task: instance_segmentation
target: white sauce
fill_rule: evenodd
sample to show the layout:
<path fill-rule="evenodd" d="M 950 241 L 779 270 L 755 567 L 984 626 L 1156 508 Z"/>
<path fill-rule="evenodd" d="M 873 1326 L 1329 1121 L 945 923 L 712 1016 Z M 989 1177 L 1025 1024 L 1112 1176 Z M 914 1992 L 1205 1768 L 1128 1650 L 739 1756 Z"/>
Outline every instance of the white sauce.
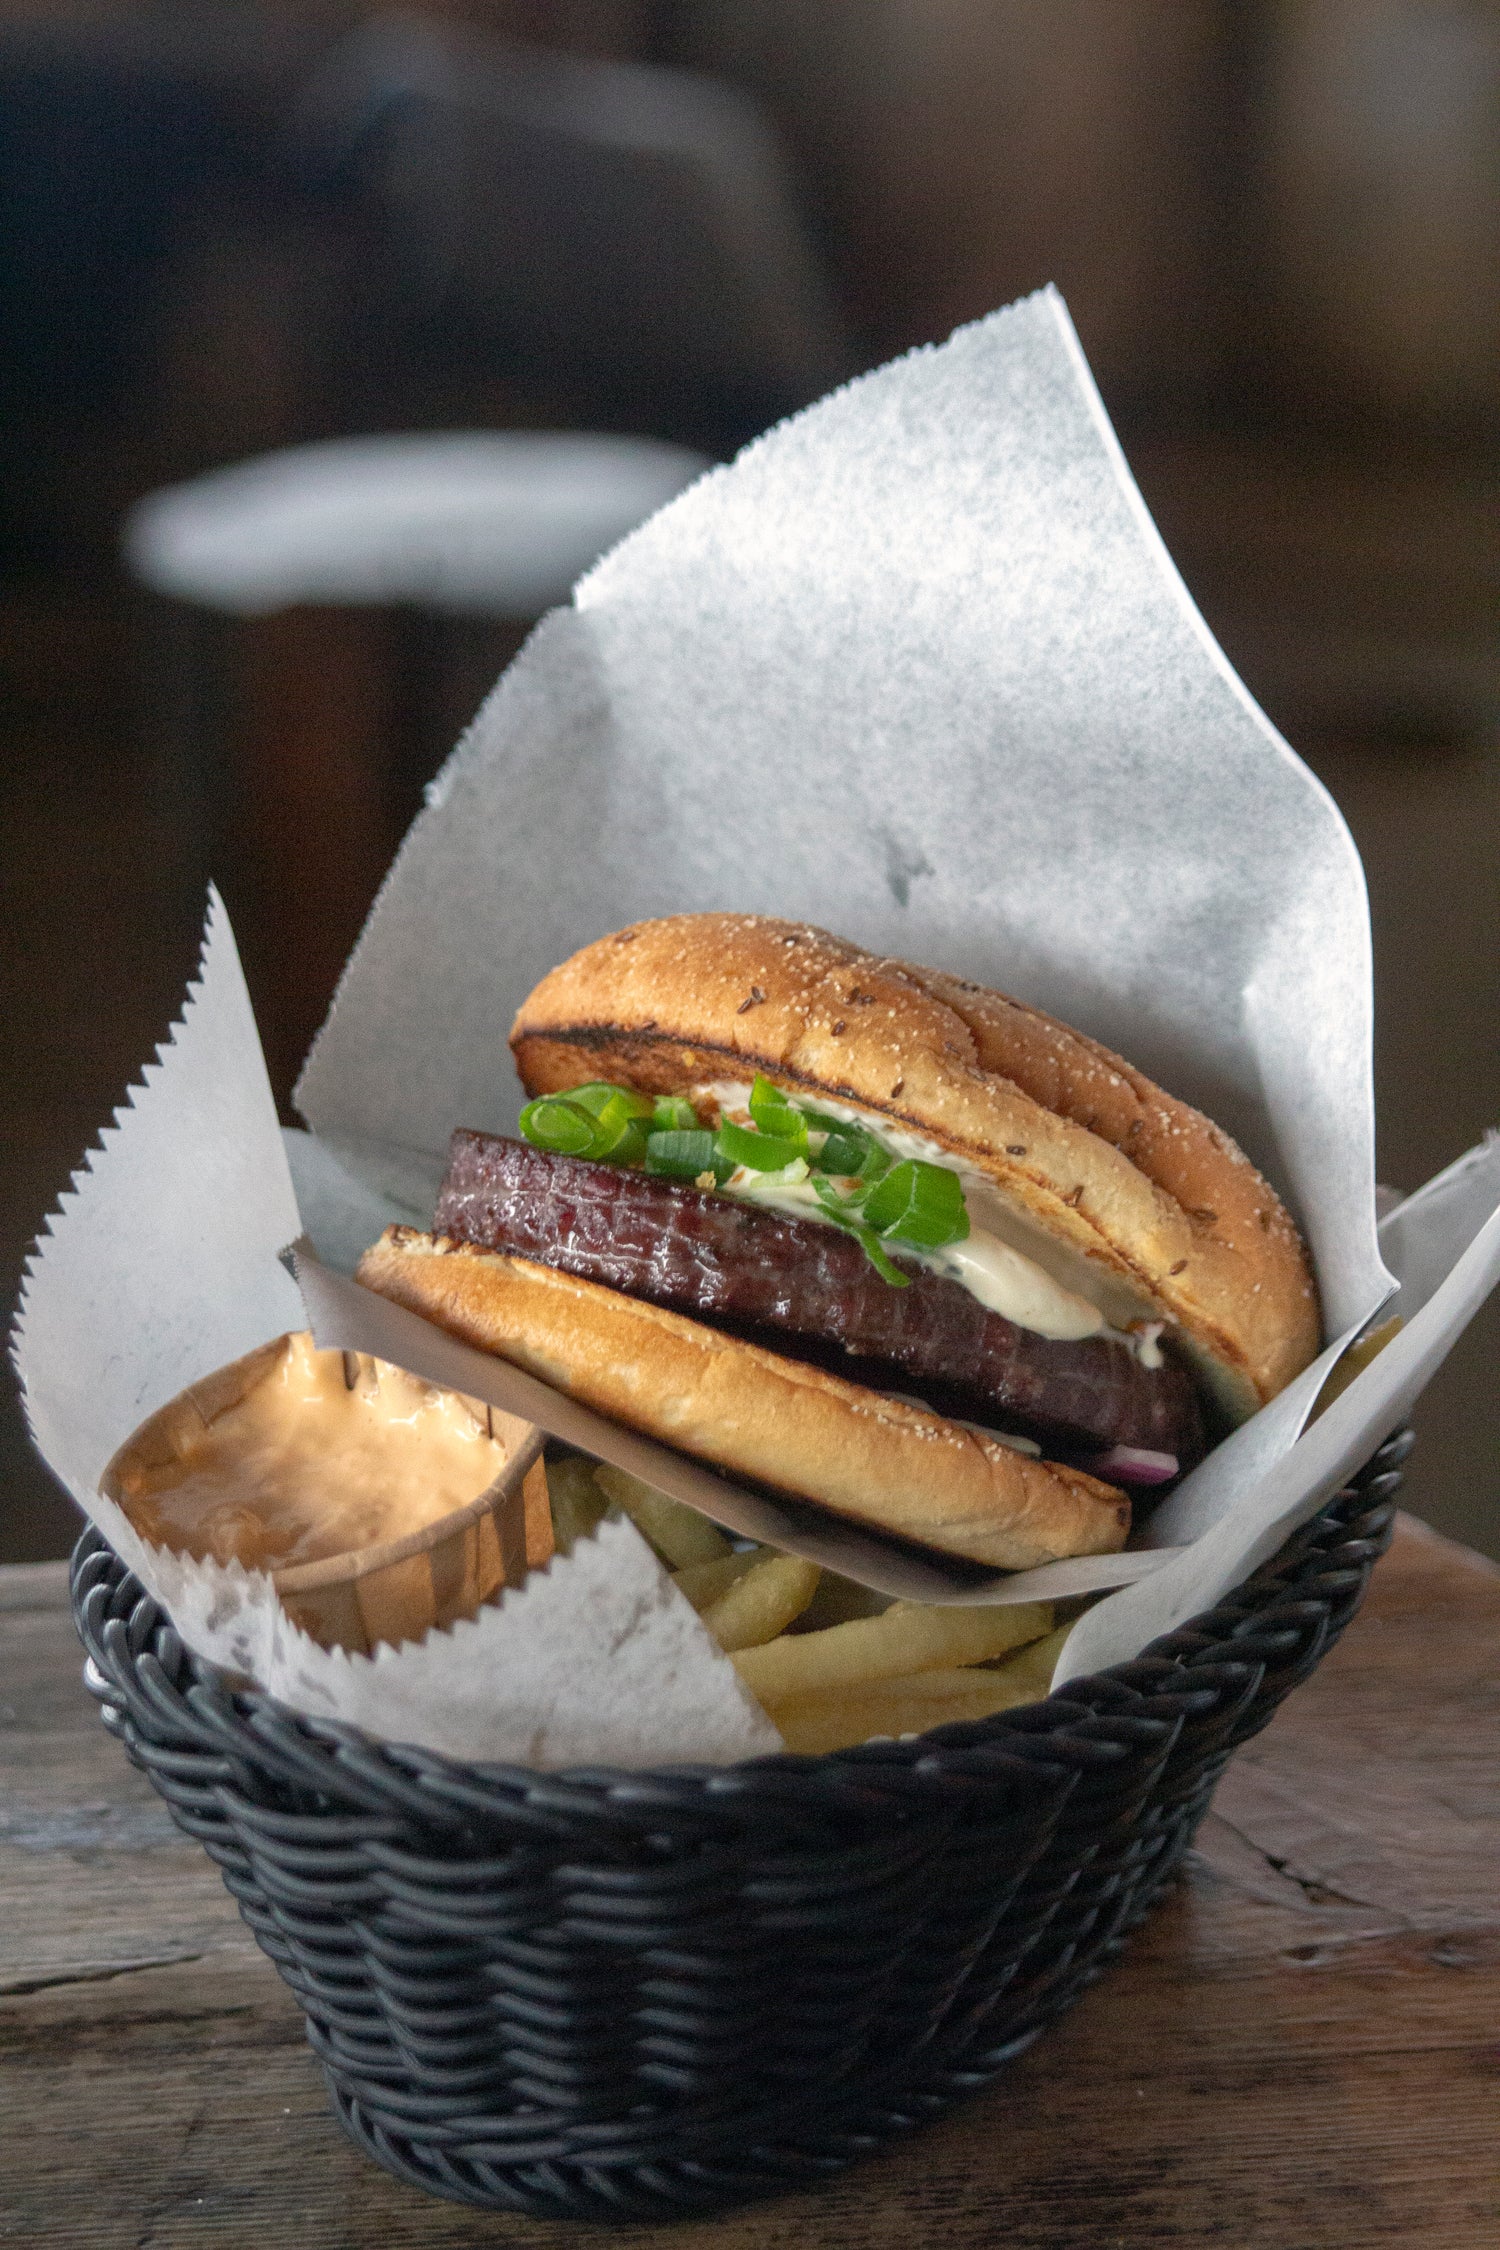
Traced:
<path fill-rule="evenodd" d="M 804 1104 L 788 1093 L 789 1101 L 859 1125 L 896 1159 L 917 1158 L 955 1172 L 962 1182 L 972 1230 L 965 1240 L 931 1252 L 893 1244 L 899 1255 L 961 1284 L 987 1308 L 1032 1331 L 1055 1340 L 1076 1340 L 1107 1331 L 1113 1318 L 1120 1328 L 1147 1310 L 1131 1291 L 1109 1286 L 1115 1277 L 1092 1272 L 1087 1261 L 1066 1246 L 1053 1243 L 1030 1221 L 1012 1211 L 986 1176 L 959 1164 L 939 1145 L 846 1104 L 820 1098 Z M 811 1180 L 754 1173 L 741 1166 L 725 1185 L 725 1192 L 760 1205 L 830 1224 Z M 722 1080 L 693 1089 L 695 1102 L 716 1105 L 724 1118 L 748 1123 L 748 1085 Z M 1127 1338 L 1145 1367 L 1161 1366 L 1160 1323 Z M 1048 1254 L 1045 1266 L 1033 1252 L 1045 1245 Z M 1066 1280 L 1055 1270 L 1064 1265 Z"/>
<path fill-rule="evenodd" d="M 1133 1340 L 1137 1357 L 1143 1366 L 1152 1370 L 1158 1369 L 1165 1363 L 1159 1340 L 1165 1324 L 1159 1321 L 1146 1324 L 1134 1333 Z"/>
<path fill-rule="evenodd" d="M 1102 1332 L 1107 1325 L 1101 1311 L 1079 1295 L 1063 1287 L 1035 1263 L 988 1232 L 971 1225 L 970 1237 L 936 1252 L 922 1253 L 922 1262 L 932 1270 L 964 1285 L 982 1304 L 1020 1326 L 1057 1340 L 1076 1340 Z"/>

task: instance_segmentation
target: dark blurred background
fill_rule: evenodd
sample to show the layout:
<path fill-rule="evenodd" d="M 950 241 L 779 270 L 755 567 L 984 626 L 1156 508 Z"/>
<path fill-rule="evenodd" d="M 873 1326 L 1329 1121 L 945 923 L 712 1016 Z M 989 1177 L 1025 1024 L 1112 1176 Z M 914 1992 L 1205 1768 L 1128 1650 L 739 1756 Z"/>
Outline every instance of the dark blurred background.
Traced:
<path fill-rule="evenodd" d="M 266 451 L 361 432 L 580 430 L 664 440 L 717 459 L 833 382 L 1054 279 L 1064 292 L 1146 498 L 1202 609 L 1256 696 L 1341 802 L 1366 859 L 1375 923 L 1381 1177 L 1409 1189 L 1500 1121 L 1500 452 L 1500 5 L 1494 0 L 493 0 L 393 12 L 336 0 L 280 5 L 20 4 L 0 3 L 0 978 L 7 1014 L 0 1238 L 7 1298 L 41 1217 L 180 1004 L 211 868 L 229 898 L 282 1102 L 386 861 L 435 769 L 539 606 L 513 584 L 459 605 L 399 588 L 239 615 L 213 594 L 175 601 L 121 563 L 121 522 L 142 495 Z M 1500 1476 L 1492 1432 L 1499 1319 L 1491 1307 L 1423 1402 L 1410 1503 L 1435 1523 L 1500 1555 Z M 31 1456 L 8 1390 L 0 1426 L 0 1560 L 64 1553 L 75 1516 Z"/>

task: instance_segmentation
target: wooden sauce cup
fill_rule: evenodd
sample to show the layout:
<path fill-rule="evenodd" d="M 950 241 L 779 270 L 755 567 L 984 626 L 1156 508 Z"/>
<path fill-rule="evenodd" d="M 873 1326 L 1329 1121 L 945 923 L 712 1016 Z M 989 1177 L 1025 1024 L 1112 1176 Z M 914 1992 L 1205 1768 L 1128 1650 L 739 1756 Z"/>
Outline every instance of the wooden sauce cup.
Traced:
<path fill-rule="evenodd" d="M 395 1646 L 470 1616 L 552 1557 L 553 1537 L 542 1452 L 543 1436 L 534 1424 L 435 1388 L 363 1354 L 316 1351 L 309 1335 L 283 1335 L 188 1388 L 153 1414 L 115 1454 L 100 1483 L 145 1540 L 191 1555 L 265 1570 L 292 1621 L 322 1645 L 367 1654 L 382 1642 Z M 489 1478 L 471 1500 L 452 1504 L 453 1464 L 434 1476 L 430 1503 L 413 1471 L 413 1438 L 401 1439 L 399 1533 L 318 1552 L 327 1539 L 339 1539 L 339 1510 L 331 1509 L 321 1538 L 314 1487 L 337 1494 L 341 1440 L 351 1414 L 374 1417 L 430 1409 L 436 1435 Z M 277 1491 L 265 1488 L 265 1471 L 252 1468 L 258 1395 L 267 1414 L 287 1384 L 298 1386 L 297 1449 Z M 211 1444 L 216 1450 L 217 1496 L 198 1505 L 182 1489 Z M 368 1487 L 373 1444 L 378 1479 L 380 1431 L 361 1425 L 361 1474 Z M 294 1560 L 275 1561 L 277 1543 L 286 1554 L 287 1506 L 302 1524 Z M 233 1446 L 242 1431 L 247 1443 L 244 1493 L 235 1492 Z M 379 1490 L 364 1520 L 379 1524 Z"/>

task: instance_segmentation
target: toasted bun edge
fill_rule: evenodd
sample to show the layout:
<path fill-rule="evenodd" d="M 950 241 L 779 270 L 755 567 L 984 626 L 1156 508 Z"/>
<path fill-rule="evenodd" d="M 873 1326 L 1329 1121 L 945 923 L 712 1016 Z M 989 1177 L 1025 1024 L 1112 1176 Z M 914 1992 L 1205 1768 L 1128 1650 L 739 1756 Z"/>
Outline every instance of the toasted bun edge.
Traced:
<path fill-rule="evenodd" d="M 1117 1551 L 1129 1531 L 1130 1503 L 1121 1492 L 1077 1470 L 1036 1460 L 926 1410 L 915 1409 L 682 1316 L 535 1262 L 392 1226 L 362 1258 L 356 1279 L 471 1344 L 504 1357 L 597 1411 L 683 1451 L 885 1531 L 998 1569 L 1021 1569 L 1064 1557 Z"/>

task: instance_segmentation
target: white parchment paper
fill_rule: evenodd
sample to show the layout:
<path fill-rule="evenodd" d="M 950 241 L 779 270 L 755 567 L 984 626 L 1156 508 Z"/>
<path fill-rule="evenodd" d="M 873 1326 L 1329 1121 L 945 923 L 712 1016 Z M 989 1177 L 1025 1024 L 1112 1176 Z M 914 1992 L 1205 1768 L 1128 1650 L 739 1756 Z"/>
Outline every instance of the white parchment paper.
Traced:
<path fill-rule="evenodd" d="M 767 1746 L 766 1723 L 630 1526 L 591 1545 L 468 1626 L 378 1658 L 327 1658 L 270 1616 L 251 1573 L 172 1581 L 96 1493 L 100 1468 L 141 1417 L 196 1377 L 303 1318 L 275 1253 L 306 1226 L 333 1282 L 391 1214 L 427 1221 L 452 1126 L 509 1127 L 519 1099 L 504 1038 L 513 1010 L 538 976 L 577 946 L 633 917 L 707 907 L 781 912 L 1014 991 L 1101 1037 L 1232 1129 L 1296 1209 L 1313 1247 L 1329 1336 L 1325 1360 L 1183 1483 L 1125 1567 L 1151 1573 L 1098 1604 L 1064 1651 L 1068 1672 L 1124 1657 L 1243 1575 L 1388 1432 L 1495 1276 L 1494 1158 L 1482 1152 L 1398 1212 L 1390 1240 L 1411 1325 L 1321 1421 L 1299 1438 L 1325 1366 L 1391 1290 L 1374 1231 L 1368 930 L 1362 871 L 1337 808 L 1247 697 L 1197 615 L 1141 506 L 1058 298 L 1049 291 L 861 380 L 778 429 L 628 538 L 539 629 L 433 787 L 356 950 L 299 1091 L 315 1136 L 279 1137 L 226 923 L 213 907 L 203 977 L 182 1026 L 53 1224 L 29 1278 L 16 1350 L 35 1432 L 50 1462 L 206 1655 L 226 1649 L 287 1700 L 464 1755 L 572 1759 L 734 1758 Z M 586 1664 L 571 1702 L 524 1620 L 546 1614 L 553 1650 L 631 1641 L 631 1682 Z M 382 1324 L 395 1309 L 329 1287 L 321 1318 Z"/>
<path fill-rule="evenodd" d="M 604 560 L 534 636 L 431 791 L 360 942 L 298 1092 L 307 1120 L 349 1163 L 427 1217 L 453 1125 L 508 1129 L 518 1102 L 505 1036 L 514 1009 L 542 973 L 588 940 L 639 916 L 692 909 L 762 910 L 812 919 L 849 938 L 1013 991 L 1101 1038 L 1230 1129 L 1291 1201 L 1312 1240 L 1331 1337 L 1367 1319 L 1388 1287 L 1374 1234 L 1369 941 L 1363 871 L 1334 803 L 1254 706 L 1204 626 L 1143 509 L 1058 296 L 1049 290 L 855 382 L 779 428 L 678 498 Z"/>
<path fill-rule="evenodd" d="M 107 1460 L 135 1427 L 189 1385 L 276 1335 L 303 1325 L 298 1293 L 274 1253 L 301 1220 L 279 1140 L 275 1107 L 232 931 L 217 892 L 210 892 L 200 969 L 178 1024 L 87 1157 L 41 1239 L 28 1271 L 13 1342 L 33 1436 L 52 1470 L 87 1508 Z"/>
<path fill-rule="evenodd" d="M 301 1298 L 277 1253 L 302 1224 L 234 941 L 220 901 L 211 896 L 200 972 L 178 1025 L 75 1180 L 29 1266 L 12 1346 L 32 1432 L 49 1465 L 171 1617 L 189 1647 L 229 1671 L 250 1677 L 294 1708 L 460 1757 L 552 1767 L 601 1760 L 629 1765 L 732 1760 L 779 1749 L 781 1739 L 632 1523 L 611 1523 L 468 1622 L 370 1657 L 322 1649 L 289 1621 L 266 1573 L 194 1561 L 144 1542 L 99 1485 L 106 1463 L 143 1419 L 191 1383 L 304 1320 Z M 324 1207 L 344 1224 L 350 1207 L 315 1152 L 304 1169 Z"/>

